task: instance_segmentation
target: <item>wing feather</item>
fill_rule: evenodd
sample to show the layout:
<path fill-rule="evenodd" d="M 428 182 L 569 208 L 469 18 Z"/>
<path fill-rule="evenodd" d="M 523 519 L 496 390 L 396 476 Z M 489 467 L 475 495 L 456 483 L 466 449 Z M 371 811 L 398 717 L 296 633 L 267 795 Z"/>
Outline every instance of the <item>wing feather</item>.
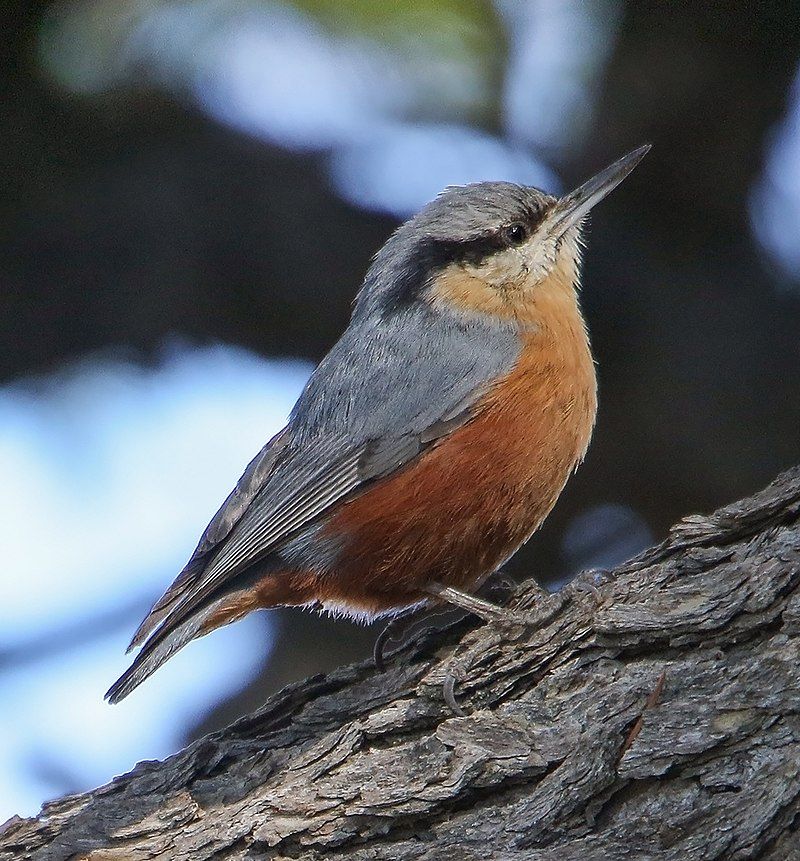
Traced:
<path fill-rule="evenodd" d="M 147 647 L 162 639 L 239 575 L 342 500 L 374 481 L 409 463 L 424 450 L 471 418 L 475 406 L 490 385 L 516 362 L 520 344 L 513 333 L 474 321 L 449 320 L 417 306 L 387 321 L 355 321 L 313 374 L 292 414 L 289 425 L 259 454 L 207 529 L 187 567 L 154 608 L 135 636 L 133 646 L 150 636 Z"/>
<path fill-rule="evenodd" d="M 270 475 L 286 450 L 289 439 L 288 426 L 273 436 L 249 464 L 237 484 L 209 523 L 189 561 L 170 587 L 155 604 L 137 629 L 128 647 L 128 651 L 140 645 L 170 613 L 181 596 L 187 592 L 203 573 L 211 552 L 227 538 L 235 524 L 239 521 L 260 490 L 264 487 Z"/>

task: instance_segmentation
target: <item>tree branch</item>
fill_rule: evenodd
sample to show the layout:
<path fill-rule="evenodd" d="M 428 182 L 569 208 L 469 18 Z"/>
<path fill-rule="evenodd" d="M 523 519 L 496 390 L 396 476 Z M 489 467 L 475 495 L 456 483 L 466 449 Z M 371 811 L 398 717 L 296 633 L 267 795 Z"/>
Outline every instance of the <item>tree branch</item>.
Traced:
<path fill-rule="evenodd" d="M 511 606 L 530 617 L 530 625 L 459 623 L 402 649 L 382 676 L 367 662 L 290 686 L 271 698 L 262 709 L 162 762 L 146 762 L 99 790 L 49 803 L 37 819 L 11 819 L 0 835 L 0 859 L 151 859 L 347 858 L 352 859 L 518 859 L 528 861 L 612 861 L 616 859 L 797 859 L 800 799 L 800 467 L 748 500 L 679 523 L 664 542 L 596 582 L 586 574 L 560 593 L 546 598 L 531 582 L 519 587 Z M 457 717 L 443 703 L 442 686 L 449 674 L 457 677 L 456 695 L 467 716 Z"/>

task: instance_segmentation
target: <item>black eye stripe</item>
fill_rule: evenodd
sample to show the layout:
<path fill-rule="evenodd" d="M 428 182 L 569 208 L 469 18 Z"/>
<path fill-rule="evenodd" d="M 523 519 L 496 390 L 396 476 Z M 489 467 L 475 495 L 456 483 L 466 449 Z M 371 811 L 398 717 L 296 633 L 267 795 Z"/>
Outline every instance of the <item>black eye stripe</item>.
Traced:
<path fill-rule="evenodd" d="M 484 266 L 495 256 L 530 239 L 555 200 L 538 192 L 525 195 L 517 187 L 512 194 L 499 195 L 497 200 L 480 187 L 480 197 L 474 188 L 466 187 L 438 198 L 433 207 L 425 210 L 397 231 L 378 254 L 368 275 L 369 285 L 391 279 L 391 287 L 384 286 L 382 293 L 387 299 L 387 312 L 407 304 L 426 291 L 439 275 L 451 265 Z M 454 204 L 463 198 L 468 205 L 458 209 Z"/>
<path fill-rule="evenodd" d="M 518 246 L 527 241 L 533 233 L 542 213 L 531 211 L 485 234 L 459 240 L 428 237 L 419 242 L 415 250 L 414 259 L 419 271 L 427 274 L 421 280 L 426 281 L 435 273 L 451 263 L 465 263 L 475 265 L 480 265 L 493 255 L 508 248 Z"/>
<path fill-rule="evenodd" d="M 507 247 L 499 234 L 497 233 L 460 242 L 438 242 L 434 244 L 432 249 L 441 264 L 445 265 L 450 262 L 460 262 L 478 264 L 493 254 Z"/>

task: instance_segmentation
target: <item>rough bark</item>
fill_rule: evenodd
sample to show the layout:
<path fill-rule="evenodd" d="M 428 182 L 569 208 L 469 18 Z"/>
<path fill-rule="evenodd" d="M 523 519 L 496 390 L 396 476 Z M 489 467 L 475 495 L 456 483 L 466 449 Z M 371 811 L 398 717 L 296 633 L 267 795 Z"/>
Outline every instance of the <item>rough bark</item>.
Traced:
<path fill-rule="evenodd" d="M 163 762 L 146 762 L 101 789 L 48 804 L 37 819 L 11 820 L 0 835 L 0 859 L 247 859 L 253 858 L 446 859 L 524 859 L 528 861 L 642 859 L 800 859 L 800 468 L 795 468 L 757 495 L 706 516 L 689 517 L 674 527 L 666 541 L 607 575 L 584 575 L 558 595 L 544 596 L 531 582 L 521 585 L 509 605 L 529 617 L 529 624 L 488 625 L 465 621 L 405 647 L 381 676 L 367 662 L 287 687 L 256 713 L 205 739 Z M 455 716 L 443 702 L 442 687 L 448 673 L 459 679 L 455 692 L 467 715 Z"/>

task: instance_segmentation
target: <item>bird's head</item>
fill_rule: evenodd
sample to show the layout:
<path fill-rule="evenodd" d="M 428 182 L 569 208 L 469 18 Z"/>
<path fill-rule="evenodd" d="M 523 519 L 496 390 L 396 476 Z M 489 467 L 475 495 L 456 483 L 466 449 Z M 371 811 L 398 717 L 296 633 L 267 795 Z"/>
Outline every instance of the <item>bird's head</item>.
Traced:
<path fill-rule="evenodd" d="M 523 323 L 535 322 L 537 298 L 545 289 L 574 291 L 578 278 L 581 226 L 590 209 L 612 191 L 636 166 L 651 146 L 645 145 L 629 153 L 560 199 L 535 188 L 504 182 L 485 182 L 447 189 L 393 234 L 376 257 L 356 303 L 356 311 L 382 312 L 415 300 Z"/>

